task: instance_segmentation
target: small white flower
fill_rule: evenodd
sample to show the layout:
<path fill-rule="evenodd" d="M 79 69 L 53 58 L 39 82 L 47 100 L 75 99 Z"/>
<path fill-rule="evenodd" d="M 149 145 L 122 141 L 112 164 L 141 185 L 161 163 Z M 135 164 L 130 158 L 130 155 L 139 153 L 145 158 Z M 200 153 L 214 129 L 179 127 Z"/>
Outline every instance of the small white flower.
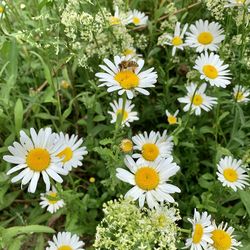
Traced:
<path fill-rule="evenodd" d="M 6 2 L 4 1 L 0 1 L 0 21 L 4 16 L 4 15 L 7 5 L 6 7 Z"/>
<path fill-rule="evenodd" d="M 216 51 L 218 48 L 220 43 L 225 39 L 225 35 L 223 33 L 224 31 L 219 23 L 213 22 L 209 23 L 208 20 L 202 21 L 204 20 L 200 19 L 193 24 L 190 27 L 190 32 L 186 32 L 187 36 L 185 43 L 191 47 L 196 48 L 197 53 L 198 52 L 207 51 L 205 50 Z"/>
<path fill-rule="evenodd" d="M 179 112 L 178 108 L 174 114 L 171 114 L 167 109 L 165 112 L 167 116 L 168 123 L 171 125 L 178 123 L 177 122 L 177 116 Z"/>
<path fill-rule="evenodd" d="M 134 108 L 134 104 L 129 100 L 125 100 L 125 107 L 122 120 L 122 125 L 126 125 L 126 126 L 130 127 L 130 123 L 134 121 L 139 120 L 138 113 L 131 110 Z M 119 114 L 121 115 L 122 113 L 123 99 L 121 98 L 120 97 L 118 101 L 119 102 L 115 101 L 112 103 L 110 103 L 111 108 L 112 106 L 113 111 L 108 111 L 109 115 L 110 113 L 112 117 L 111 123 L 115 123 Z"/>
<path fill-rule="evenodd" d="M 196 59 L 194 69 L 198 70 L 201 74 L 200 79 L 204 80 L 204 79 L 209 82 L 211 86 L 215 86 L 224 88 L 232 82 L 230 82 L 231 78 L 229 75 L 230 75 L 230 71 L 228 69 L 229 65 L 227 64 L 223 65 L 224 61 L 220 60 L 219 56 L 213 53 L 208 54 L 207 52 L 206 52 L 202 54 Z"/>
<path fill-rule="evenodd" d="M 128 17 L 125 13 L 120 14 L 118 6 L 115 6 L 115 9 L 114 16 L 109 17 L 109 22 L 111 26 L 118 25 L 126 25 L 130 22 L 131 18 L 132 17 Z"/>
<path fill-rule="evenodd" d="M 220 159 L 219 165 L 218 163 L 217 165 L 218 169 L 217 173 L 218 179 L 222 184 L 224 186 L 226 186 L 231 188 L 236 192 L 238 188 L 239 189 L 243 189 L 246 187 L 244 186 L 249 186 L 249 177 L 245 169 L 242 167 L 243 165 L 241 160 L 234 159 L 230 156 L 225 156 L 224 158 Z"/>
<path fill-rule="evenodd" d="M 142 26 L 146 25 L 148 20 L 148 16 L 144 15 L 146 14 L 137 10 L 133 10 L 129 12 L 128 15 L 130 18 L 130 22 L 137 26 Z"/>
<path fill-rule="evenodd" d="M 217 98 L 208 96 L 205 94 L 206 86 L 207 86 L 206 83 L 203 83 L 197 90 L 197 85 L 193 83 L 189 84 L 191 85 L 186 86 L 187 92 L 187 96 L 179 98 L 178 97 L 178 101 L 182 103 L 186 103 L 186 104 L 183 109 L 186 113 L 190 108 L 191 105 L 191 110 L 194 111 L 195 115 L 200 115 L 201 113 L 201 109 L 205 110 L 207 112 L 211 110 L 214 104 L 215 105 L 217 102 Z"/>
<path fill-rule="evenodd" d="M 250 4 L 250 0 L 228 0 L 228 4 L 225 5 L 225 7 L 241 7 L 248 6 Z"/>
<path fill-rule="evenodd" d="M 154 161 L 158 159 L 165 158 L 171 155 L 173 147 L 172 136 L 168 136 L 166 130 L 164 130 L 162 137 L 159 132 L 155 133 L 157 132 L 152 131 L 148 134 L 147 132 L 144 132 L 144 134 L 139 134 L 135 136 L 132 137 L 132 141 L 134 142 L 134 146 L 133 149 L 138 151 L 139 149 L 140 153 L 135 153 L 131 156 L 134 158 L 139 158 L 137 162 L 150 161 Z"/>
<path fill-rule="evenodd" d="M 28 137 L 24 131 L 20 131 L 20 143 L 14 141 L 13 146 L 7 147 L 12 155 L 6 155 L 2 158 L 6 161 L 17 165 L 10 169 L 7 173 L 7 175 L 11 174 L 17 171 L 22 170 L 19 174 L 11 179 L 12 183 L 22 180 L 21 185 L 25 185 L 29 182 L 28 192 L 35 193 L 39 178 L 40 178 L 41 174 L 46 186 L 46 191 L 49 191 L 50 187 L 50 181 L 49 176 L 57 182 L 62 183 L 63 181 L 59 174 L 63 175 L 67 175 L 69 171 L 62 169 L 62 164 L 60 160 L 57 155 L 61 150 L 61 144 L 56 142 L 56 134 L 52 132 L 51 128 L 40 129 L 38 133 L 31 127 L 30 132 L 31 138 Z"/>
<path fill-rule="evenodd" d="M 83 142 L 83 140 L 81 137 L 78 141 L 78 136 L 74 134 L 70 136 L 68 134 L 64 135 L 61 131 L 57 139 L 62 146 L 63 150 L 60 151 L 56 156 L 60 158 L 63 165 L 63 168 L 67 170 L 67 171 L 71 171 L 73 166 L 73 168 L 76 168 L 83 165 L 82 164 L 83 156 L 87 155 L 88 153 L 85 146 L 81 146 Z"/>
<path fill-rule="evenodd" d="M 211 238 L 211 233 L 214 229 L 214 225 L 213 227 L 211 221 L 211 216 L 210 214 L 209 216 L 207 212 L 202 212 L 202 214 L 200 214 L 195 208 L 194 214 L 194 218 L 192 219 L 188 218 L 188 221 L 192 224 L 193 228 L 192 237 L 187 239 L 185 244 L 185 248 L 189 248 L 193 250 L 203 250 L 201 249 L 207 250 L 208 244 L 212 244 L 214 242 Z"/>
<path fill-rule="evenodd" d="M 52 191 L 48 191 L 47 193 L 42 193 L 40 194 L 42 202 L 41 200 L 40 204 L 42 208 L 43 208 L 47 207 L 47 211 L 51 212 L 49 213 L 54 213 L 59 209 L 63 207 L 65 203 L 64 202 L 62 199 L 58 199 L 58 195 L 56 190 L 54 186 L 52 187 Z"/>
<path fill-rule="evenodd" d="M 236 85 L 233 89 L 233 95 L 235 99 L 237 102 L 241 102 L 245 103 L 249 102 L 250 99 L 248 98 L 246 98 L 250 95 L 250 91 L 244 87 L 240 85 Z"/>
<path fill-rule="evenodd" d="M 188 27 L 188 26 L 186 23 L 184 26 L 181 32 L 180 25 L 180 24 L 181 23 L 177 22 L 175 28 L 174 34 L 172 35 L 167 33 L 162 35 L 163 40 L 164 40 L 163 44 L 167 44 L 168 45 L 173 46 L 172 52 L 172 56 L 174 56 L 176 52 L 176 49 L 179 49 L 183 50 L 186 45 L 183 41 L 184 36 L 186 31 Z"/>
<path fill-rule="evenodd" d="M 46 247 L 46 250 L 84 250 L 83 246 L 86 244 L 82 241 L 80 241 L 80 239 L 76 234 L 72 234 L 69 232 L 59 232 L 58 234 L 53 236 L 53 241 L 48 241 L 49 247 Z"/>
<path fill-rule="evenodd" d="M 170 177 L 174 175 L 179 171 L 180 167 L 175 163 L 173 163 L 173 157 L 152 162 L 144 162 L 140 163 L 133 160 L 132 157 L 127 155 L 125 158 L 125 163 L 130 171 L 120 168 L 116 169 L 117 173 L 116 174 L 117 178 L 134 186 L 126 193 L 125 197 L 131 197 L 135 200 L 139 199 L 139 206 L 142 207 L 144 206 L 145 198 L 149 208 L 158 207 L 160 203 L 166 201 L 171 203 L 175 202 L 173 198 L 170 194 L 178 192 L 179 194 L 180 189 L 174 185 L 167 183 Z"/>
<path fill-rule="evenodd" d="M 207 249 L 208 250 L 218 250 L 222 249 L 231 250 L 236 250 L 240 248 L 237 248 L 242 246 L 241 242 L 239 242 L 235 239 L 233 238 L 236 236 L 232 235 L 235 229 L 232 227 L 228 227 L 228 224 L 223 222 L 218 226 L 217 227 L 214 221 L 212 224 L 214 226 L 214 230 L 212 232 L 211 239 L 213 240 L 213 244 L 209 245 Z"/>
<path fill-rule="evenodd" d="M 114 56 L 114 63 L 107 59 L 103 59 L 106 65 L 99 65 L 106 73 L 96 73 L 96 76 L 101 79 L 98 80 L 103 83 L 99 85 L 99 87 L 106 86 L 108 87 L 107 91 L 109 92 L 118 91 L 118 95 L 122 95 L 124 92 L 130 100 L 135 96 L 135 90 L 145 95 L 150 95 L 146 88 L 156 87 L 154 85 L 157 81 L 157 74 L 153 68 L 140 72 L 144 64 L 144 59 L 133 60 L 129 57 L 124 57 Z"/>

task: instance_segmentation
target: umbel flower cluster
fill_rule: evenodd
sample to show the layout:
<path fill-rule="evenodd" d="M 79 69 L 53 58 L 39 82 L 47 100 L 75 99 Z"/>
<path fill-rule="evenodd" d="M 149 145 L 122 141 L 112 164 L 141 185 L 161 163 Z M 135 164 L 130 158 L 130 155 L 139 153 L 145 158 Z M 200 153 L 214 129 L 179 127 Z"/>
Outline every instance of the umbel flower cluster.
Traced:
<path fill-rule="evenodd" d="M 132 200 L 120 198 L 118 200 L 110 201 L 105 204 L 103 210 L 105 216 L 97 228 L 96 238 L 93 246 L 100 250 L 109 249 L 115 249 L 119 250 L 128 249 L 153 249 L 176 250 L 176 243 L 178 232 L 178 228 L 175 222 L 180 219 L 178 209 L 174 208 L 164 207 L 160 209 L 152 210 L 144 208 L 145 209 L 139 209 Z"/>

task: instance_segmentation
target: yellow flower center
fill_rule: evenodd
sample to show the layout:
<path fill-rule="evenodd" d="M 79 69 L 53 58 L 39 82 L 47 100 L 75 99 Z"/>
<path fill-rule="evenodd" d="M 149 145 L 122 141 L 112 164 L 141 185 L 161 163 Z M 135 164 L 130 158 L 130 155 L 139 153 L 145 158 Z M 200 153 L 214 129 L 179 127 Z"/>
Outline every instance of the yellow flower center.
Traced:
<path fill-rule="evenodd" d="M 61 246 L 56 250 L 73 250 L 73 248 L 71 246 L 67 245 L 63 245 Z"/>
<path fill-rule="evenodd" d="M 140 23 L 140 19 L 138 17 L 134 17 L 133 19 L 133 23 L 136 25 L 138 25 Z"/>
<path fill-rule="evenodd" d="M 133 144 L 131 140 L 127 139 L 126 139 L 122 140 L 122 141 L 120 145 L 121 150 L 125 153 L 131 152 L 133 148 Z"/>
<path fill-rule="evenodd" d="M 48 195 L 49 198 L 48 199 L 49 204 L 54 204 L 58 202 L 58 200 L 57 199 L 53 199 L 53 198 L 57 198 L 57 193 L 53 192 L 50 192 Z"/>
<path fill-rule="evenodd" d="M 224 176 L 226 180 L 230 182 L 234 182 L 238 180 L 238 174 L 235 169 L 231 168 L 228 168 L 224 170 L 223 173 Z"/>
<path fill-rule="evenodd" d="M 124 110 L 123 115 L 123 116 L 122 120 L 125 121 L 128 117 L 128 112 Z M 117 115 L 122 115 L 122 109 L 118 109 L 116 113 L 117 117 L 119 116 Z"/>
<path fill-rule="evenodd" d="M 196 106 L 199 106 L 203 103 L 203 99 L 201 95 L 197 94 L 195 94 L 193 98 L 193 102 L 192 100 L 192 96 L 191 99 L 192 103 Z"/>
<path fill-rule="evenodd" d="M 148 161 L 153 161 L 158 157 L 159 153 L 159 149 L 155 144 L 149 143 L 147 143 L 142 146 L 142 154 L 143 158 L 147 160 Z"/>
<path fill-rule="evenodd" d="M 131 89 L 136 88 L 139 84 L 139 79 L 137 75 L 131 71 L 127 70 L 119 72 L 115 75 L 114 79 L 119 83 L 122 88 L 130 90 L 128 89 Z"/>
<path fill-rule="evenodd" d="M 201 32 L 198 37 L 199 44 L 200 43 L 204 45 L 210 44 L 213 40 L 213 35 L 209 32 Z"/>
<path fill-rule="evenodd" d="M 95 182 L 95 178 L 94 177 L 90 177 L 89 180 L 90 183 L 94 183 Z"/>
<path fill-rule="evenodd" d="M 236 93 L 235 96 L 236 100 L 238 101 L 242 101 L 244 98 L 244 93 L 240 91 Z"/>
<path fill-rule="evenodd" d="M 177 36 L 173 38 L 172 41 L 172 45 L 174 46 L 178 46 L 182 44 L 183 44 L 183 40 L 178 36 Z"/>
<path fill-rule="evenodd" d="M 36 148 L 29 151 L 27 156 L 26 159 L 26 163 L 30 169 L 39 172 L 41 172 L 49 167 L 51 161 L 49 152 L 45 149 L 41 148 Z"/>
<path fill-rule="evenodd" d="M 73 153 L 73 152 L 70 147 L 67 147 L 56 156 L 63 159 L 61 161 L 64 163 L 72 159 Z"/>
<path fill-rule="evenodd" d="M 150 167 L 141 167 L 140 170 L 139 168 L 135 174 L 135 181 L 138 187 L 139 187 L 142 189 L 147 191 L 155 189 L 158 185 L 160 180 L 159 175 L 156 171 L 156 170 Z"/>
<path fill-rule="evenodd" d="M 2 14 L 4 11 L 4 7 L 2 6 L 0 6 L 0 13 Z"/>
<path fill-rule="evenodd" d="M 159 223 L 157 223 L 159 227 L 163 228 L 164 227 L 166 226 L 167 222 L 166 216 L 164 214 L 160 214 L 157 219 L 157 222 Z"/>
<path fill-rule="evenodd" d="M 231 238 L 229 234 L 223 230 L 219 229 L 215 229 L 212 233 L 212 235 L 211 237 L 214 242 L 213 245 L 217 250 L 229 250 L 231 248 L 232 242 Z"/>
<path fill-rule="evenodd" d="M 168 123 L 171 124 L 169 125 L 176 124 L 177 120 L 178 119 L 174 116 L 170 115 L 169 117 L 168 115 L 167 121 L 168 119 Z"/>
<path fill-rule="evenodd" d="M 217 78 L 218 76 L 218 70 L 212 65 L 204 65 L 203 68 L 203 72 L 208 78 L 213 79 Z"/>
<path fill-rule="evenodd" d="M 127 56 L 128 55 L 133 55 L 134 54 L 134 50 L 130 49 L 126 49 L 123 51 L 123 55 Z"/>
<path fill-rule="evenodd" d="M 201 224 L 196 224 L 195 227 L 193 235 L 193 243 L 197 244 L 201 241 L 203 234 L 203 228 Z"/>
<path fill-rule="evenodd" d="M 121 22 L 120 18 L 112 16 L 113 17 L 110 17 L 109 21 L 110 25 L 117 25 L 121 24 Z"/>
<path fill-rule="evenodd" d="M 67 89 L 72 85 L 70 83 L 64 80 L 62 80 L 61 82 L 61 86 L 63 89 Z"/>
<path fill-rule="evenodd" d="M 239 4 L 244 4 L 246 0 L 237 0 L 235 1 Z"/>

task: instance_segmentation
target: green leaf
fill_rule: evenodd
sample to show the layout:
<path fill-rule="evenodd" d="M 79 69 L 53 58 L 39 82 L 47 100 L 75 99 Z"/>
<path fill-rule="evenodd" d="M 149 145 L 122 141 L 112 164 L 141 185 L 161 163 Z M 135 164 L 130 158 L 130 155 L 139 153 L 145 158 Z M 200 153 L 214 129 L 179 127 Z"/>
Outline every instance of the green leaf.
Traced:
<path fill-rule="evenodd" d="M 245 191 L 239 190 L 238 192 L 240 196 L 241 200 L 246 208 L 247 211 L 250 217 L 250 193 L 249 191 Z"/>
<path fill-rule="evenodd" d="M 14 109 L 14 113 L 15 127 L 16 133 L 19 133 L 20 129 L 21 131 L 23 120 L 23 105 L 21 99 L 19 98 L 16 103 Z"/>
<path fill-rule="evenodd" d="M 5 195 L 4 196 L 3 198 L 4 202 L 0 203 L 0 211 L 6 208 L 12 204 L 17 197 L 19 195 L 20 191 L 14 191 L 16 192 L 9 193 Z"/>
<path fill-rule="evenodd" d="M 11 244 L 8 249 L 11 250 L 17 250 L 21 249 L 22 241 L 22 237 L 18 237 L 14 239 L 12 243 L 9 244 Z"/>

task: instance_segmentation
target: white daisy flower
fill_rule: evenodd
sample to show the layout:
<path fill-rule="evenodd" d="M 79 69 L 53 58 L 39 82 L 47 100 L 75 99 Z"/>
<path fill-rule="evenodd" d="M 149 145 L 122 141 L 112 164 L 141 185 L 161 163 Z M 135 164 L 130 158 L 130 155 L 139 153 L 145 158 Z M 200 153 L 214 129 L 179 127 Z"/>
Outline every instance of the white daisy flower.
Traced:
<path fill-rule="evenodd" d="M 36 190 L 37 184 L 41 174 L 46 185 L 46 191 L 49 191 L 50 187 L 50 181 L 49 176 L 57 182 L 62 183 L 63 181 L 59 174 L 63 175 L 67 175 L 68 171 L 62 168 L 62 165 L 57 155 L 61 150 L 61 143 L 55 143 L 56 134 L 52 132 L 51 128 L 40 129 L 38 133 L 31 127 L 30 132 L 31 138 L 27 136 L 24 131 L 20 131 L 20 140 L 21 144 L 17 142 L 13 142 L 13 146 L 9 146 L 8 149 L 12 155 L 6 155 L 2 158 L 6 161 L 10 163 L 16 164 L 16 166 L 10 169 L 7 173 L 7 175 L 11 174 L 17 171 L 22 170 L 19 174 L 11 179 L 12 184 L 22 179 L 21 185 L 25 185 L 29 182 L 28 192 L 34 193 Z"/>
<path fill-rule="evenodd" d="M 131 19 L 130 18 L 130 22 L 137 26 L 142 26 L 147 25 L 148 17 L 149 16 L 144 15 L 146 14 L 137 10 L 133 10 L 129 12 L 128 15 Z"/>
<path fill-rule="evenodd" d="M 178 123 L 177 122 L 177 116 L 179 112 L 178 108 L 174 114 L 172 114 L 167 110 L 165 111 L 167 118 L 168 123 L 171 125 Z"/>
<path fill-rule="evenodd" d="M 180 22 L 177 22 L 175 28 L 174 34 L 173 35 L 166 33 L 167 34 L 163 34 L 162 39 L 164 40 L 163 44 L 167 44 L 168 45 L 173 46 L 172 52 L 172 56 L 174 56 L 176 52 L 176 49 L 180 49 L 183 50 L 185 45 L 183 41 L 183 38 L 188 27 L 188 24 L 185 24 L 181 32 L 180 26 Z"/>
<path fill-rule="evenodd" d="M 68 171 L 71 171 L 73 166 L 73 168 L 77 168 L 78 166 L 82 166 L 82 161 L 84 158 L 83 156 L 87 155 L 88 153 L 85 146 L 81 146 L 83 142 L 83 140 L 81 137 L 78 141 L 78 136 L 74 134 L 70 136 L 68 134 L 64 135 L 61 131 L 57 139 L 61 144 L 63 149 L 57 155 L 61 160 L 63 164 L 63 168 Z"/>
<path fill-rule="evenodd" d="M 236 85 L 233 89 L 233 95 L 235 99 L 237 102 L 241 102 L 245 103 L 249 102 L 250 99 L 248 98 L 246 98 L 250 95 L 250 91 L 244 87 L 240 85 Z"/>
<path fill-rule="evenodd" d="M 236 250 L 240 248 L 237 248 L 242 246 L 241 242 L 239 242 L 235 239 L 234 238 L 235 236 L 233 235 L 234 229 L 232 226 L 228 227 L 228 224 L 223 222 L 218 226 L 213 222 L 213 226 L 216 228 L 212 231 L 211 239 L 213 240 L 213 244 L 212 244 L 206 249 L 211 250 L 219 250 L 223 249 L 228 250 Z"/>
<path fill-rule="evenodd" d="M 127 125 L 125 126 L 130 127 L 130 123 L 134 121 L 139 120 L 138 113 L 132 110 L 134 107 L 135 106 L 130 100 L 126 100 L 125 103 L 125 107 L 122 120 L 122 125 Z M 111 123 L 116 123 L 117 118 L 120 113 L 121 116 L 122 112 L 123 100 L 122 98 L 119 98 L 118 102 L 116 101 L 115 101 L 112 103 L 110 103 L 111 108 L 112 106 L 113 111 L 108 111 L 109 115 L 110 113 L 112 117 Z"/>
<path fill-rule="evenodd" d="M 231 77 L 228 75 L 230 75 L 230 71 L 228 69 L 229 65 L 227 64 L 223 65 L 224 61 L 220 60 L 219 56 L 213 53 L 208 54 L 206 51 L 204 54 L 202 54 L 196 59 L 194 69 L 198 70 L 201 74 L 200 79 L 204 79 L 209 82 L 211 86 L 215 86 L 219 87 L 226 88 L 226 86 L 230 84 Z"/>
<path fill-rule="evenodd" d="M 190 32 L 187 32 L 187 39 L 186 37 L 185 43 L 191 47 L 196 48 L 196 51 L 198 52 L 207 51 L 205 50 L 216 51 L 218 48 L 220 43 L 225 39 L 225 35 L 223 33 L 224 31 L 219 23 L 213 22 L 209 23 L 208 20 L 202 21 L 204 20 L 200 19 L 193 24 L 190 27 Z"/>
<path fill-rule="evenodd" d="M 185 244 L 185 248 L 189 248 L 192 250 L 203 250 L 201 249 L 207 250 L 208 244 L 212 244 L 214 242 L 211 238 L 211 233 L 214 229 L 214 226 L 212 226 L 211 221 L 211 216 L 210 214 L 209 216 L 207 212 L 202 212 L 202 214 L 200 214 L 195 208 L 194 214 L 194 218 L 192 219 L 188 218 L 188 220 L 193 226 L 192 238 L 187 239 Z"/>
<path fill-rule="evenodd" d="M 239 189 L 243 189 L 246 187 L 244 186 L 249 186 L 249 177 L 246 171 L 243 167 L 242 161 L 240 160 L 234 159 L 230 156 L 224 156 L 226 157 L 220 159 L 219 164 L 217 164 L 218 170 L 217 174 L 218 178 L 218 179 L 222 184 L 224 186 L 230 187 L 236 192 L 238 188 Z"/>
<path fill-rule="evenodd" d="M 129 15 L 129 17 L 124 13 L 120 14 L 118 6 L 115 6 L 115 9 L 114 16 L 109 17 L 109 22 L 111 26 L 118 25 L 126 25 L 130 22 L 131 18 Z"/>
<path fill-rule="evenodd" d="M 225 7 L 241 7 L 248 6 L 250 4 L 250 0 L 228 0 L 228 4 L 225 5 Z"/>
<path fill-rule="evenodd" d="M 86 244 L 82 241 L 80 241 L 80 239 L 76 234 L 72 234 L 69 232 L 59 232 L 58 234 L 53 236 L 53 241 L 48 241 L 49 247 L 46 247 L 46 250 L 84 250 L 83 246 Z"/>
<path fill-rule="evenodd" d="M 0 1 L 0 21 L 4 16 L 4 15 L 7 5 L 6 7 L 6 2 L 4 1 Z"/>
<path fill-rule="evenodd" d="M 195 113 L 195 115 L 200 115 L 201 113 L 201 109 L 205 110 L 207 112 L 211 110 L 213 106 L 217 103 L 217 98 L 208 96 L 205 93 L 206 87 L 206 83 L 203 83 L 198 89 L 196 84 L 192 83 L 190 85 L 186 86 L 187 94 L 187 96 L 179 98 L 177 100 L 181 103 L 186 103 L 186 104 L 183 109 L 185 112 L 189 111 L 191 105 L 191 111 Z"/>
<path fill-rule="evenodd" d="M 126 92 L 128 98 L 131 99 L 135 96 L 135 90 L 145 95 L 149 95 L 149 92 L 145 88 L 155 87 L 153 86 L 157 81 L 157 74 L 154 70 L 154 68 L 151 68 L 145 71 L 140 72 L 144 64 L 144 59 L 133 60 L 129 57 L 124 57 L 114 56 L 114 63 L 107 59 L 103 59 L 107 66 L 101 64 L 100 66 L 106 73 L 96 73 L 96 76 L 101 79 L 98 80 L 103 83 L 98 87 L 106 86 L 108 87 L 107 91 L 112 92 L 118 90 L 118 94 L 121 95 Z"/>
<path fill-rule="evenodd" d="M 117 168 L 116 171 L 117 171 L 116 176 L 121 180 L 134 186 L 126 193 L 125 197 L 131 197 L 135 200 L 139 199 L 139 206 L 142 207 L 144 206 L 145 198 L 149 208 L 158 207 L 159 203 L 166 201 L 171 203 L 175 202 L 173 198 L 170 194 L 180 192 L 179 188 L 171 184 L 167 183 L 170 177 L 174 175 L 179 171 L 180 167 L 175 163 L 173 163 L 173 158 L 171 157 L 152 162 L 135 162 L 131 156 L 127 155 L 124 162 L 131 172 L 121 168 Z"/>
<path fill-rule="evenodd" d="M 134 144 L 133 150 L 139 150 L 140 152 L 141 153 L 136 153 L 131 156 L 134 158 L 138 158 L 139 163 L 140 162 L 147 161 L 154 161 L 161 158 L 165 158 L 172 154 L 173 147 L 172 136 L 168 136 L 166 130 L 164 130 L 162 137 L 159 132 L 155 133 L 157 132 L 151 131 L 148 136 L 148 132 L 144 132 L 144 134 L 139 134 L 135 136 L 132 137 L 132 142 L 133 140 Z"/>
<path fill-rule="evenodd" d="M 41 192 L 40 197 L 42 201 L 40 203 L 41 207 L 43 208 L 47 207 L 47 211 L 49 211 L 51 213 L 55 213 L 58 209 L 62 208 L 65 204 L 63 200 L 61 199 L 59 199 L 58 194 L 54 186 L 52 186 L 52 190 L 47 192 L 48 193 L 42 193 Z"/>

